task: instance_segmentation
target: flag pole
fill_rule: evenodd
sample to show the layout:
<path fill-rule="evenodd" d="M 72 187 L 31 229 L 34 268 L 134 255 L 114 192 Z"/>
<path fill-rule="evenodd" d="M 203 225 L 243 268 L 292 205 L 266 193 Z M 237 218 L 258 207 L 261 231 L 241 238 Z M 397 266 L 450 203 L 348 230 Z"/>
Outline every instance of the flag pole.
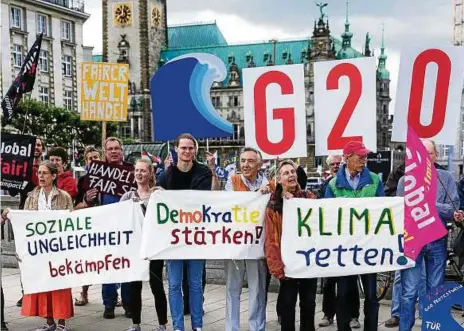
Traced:
<path fill-rule="evenodd" d="M 25 131 L 29 109 L 29 103 L 31 98 L 31 94 L 33 93 L 29 93 L 29 96 L 28 101 L 26 105 L 26 111 L 24 119 L 23 126 L 22 130 L 21 135 L 24 135 Z"/>
<path fill-rule="evenodd" d="M 107 133 L 106 126 L 106 121 L 102 121 L 102 149 L 104 152 L 105 148 L 105 142 Z"/>

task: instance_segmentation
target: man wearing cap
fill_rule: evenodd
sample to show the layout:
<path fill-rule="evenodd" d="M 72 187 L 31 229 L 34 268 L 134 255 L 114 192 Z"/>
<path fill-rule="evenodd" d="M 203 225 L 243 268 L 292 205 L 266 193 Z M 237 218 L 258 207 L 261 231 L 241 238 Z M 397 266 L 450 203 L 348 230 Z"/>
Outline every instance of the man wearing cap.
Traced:
<path fill-rule="evenodd" d="M 340 167 L 335 177 L 330 181 L 325 193 L 325 198 L 357 198 L 380 197 L 385 196 L 383 185 L 378 175 L 370 172 L 366 166 L 368 150 L 362 142 L 352 141 L 345 145 L 343 152 L 343 156 L 346 163 Z M 355 295 L 351 292 L 357 289 L 357 275 L 351 276 L 339 277 L 338 282 L 336 311 L 338 331 L 351 331 L 351 315 L 350 310 L 346 308 L 351 304 L 350 299 Z M 362 281 L 365 294 L 364 313 L 365 314 L 364 327 L 365 331 L 378 331 L 378 321 L 379 305 L 376 294 L 376 274 L 364 274 L 360 276 Z"/>

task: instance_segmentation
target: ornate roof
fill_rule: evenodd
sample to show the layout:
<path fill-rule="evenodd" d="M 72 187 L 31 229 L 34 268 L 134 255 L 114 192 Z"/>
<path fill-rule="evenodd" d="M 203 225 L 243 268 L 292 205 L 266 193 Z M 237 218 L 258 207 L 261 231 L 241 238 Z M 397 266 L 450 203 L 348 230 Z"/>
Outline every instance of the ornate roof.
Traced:
<path fill-rule="evenodd" d="M 229 44 L 223 39 L 224 43 L 215 45 L 206 45 L 205 40 L 209 40 L 206 36 L 210 35 L 212 30 L 216 30 L 220 35 L 223 38 L 217 25 L 212 24 L 186 25 L 182 26 L 168 27 L 169 47 L 161 52 L 161 62 L 166 62 L 178 56 L 190 53 L 200 52 L 212 54 L 220 58 L 229 69 L 233 59 L 241 72 L 241 69 L 249 67 L 250 62 L 258 67 L 267 66 L 270 60 L 276 65 L 282 65 L 287 64 L 290 55 L 291 60 L 294 64 L 307 62 L 307 53 L 310 46 L 310 37 L 292 40 L 284 40 L 275 42 L 275 60 L 274 57 L 274 42 L 267 41 L 239 44 Z M 340 51 L 342 47 L 342 41 L 333 38 L 336 52 Z M 346 50 L 352 53 L 353 57 L 363 57 L 362 53 L 350 48 Z M 195 44 L 193 40 L 200 40 L 199 44 Z M 223 85 L 226 87 L 228 83 L 227 78 Z M 171 36 L 175 36 L 175 41 L 171 40 Z M 180 43 L 181 40 L 185 40 L 185 44 Z M 175 32 L 170 32 L 172 28 Z"/>
<path fill-rule="evenodd" d="M 220 30 L 215 22 L 212 23 L 200 24 L 191 24 L 171 26 L 168 29 L 168 44 L 170 49 L 174 49 L 192 47 L 198 47 L 217 46 L 228 45 Z"/>

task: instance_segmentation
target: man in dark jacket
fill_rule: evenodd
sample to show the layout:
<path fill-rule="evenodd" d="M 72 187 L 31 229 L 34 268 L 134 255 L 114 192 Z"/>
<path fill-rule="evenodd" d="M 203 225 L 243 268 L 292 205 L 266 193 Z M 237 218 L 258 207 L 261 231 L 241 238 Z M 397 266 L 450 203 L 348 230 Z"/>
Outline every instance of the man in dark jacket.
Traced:
<path fill-rule="evenodd" d="M 405 165 L 404 163 L 400 165 L 389 175 L 385 184 L 385 194 L 386 196 L 395 197 L 396 195 L 397 188 L 400 178 L 404 176 L 405 170 Z"/>
<path fill-rule="evenodd" d="M 195 156 L 198 150 L 198 144 L 195 138 L 189 134 L 181 134 L 176 141 L 175 148 L 178 155 L 178 161 L 176 165 L 171 165 L 160 177 L 159 185 L 167 190 L 211 190 L 212 186 L 212 172 L 208 167 L 195 161 Z M 184 311 L 182 293 L 182 284 L 184 264 L 184 260 L 167 260 L 167 266 L 169 289 L 169 301 L 174 330 L 184 330 Z M 192 326 L 193 331 L 201 330 L 203 326 L 203 304 L 202 281 L 204 270 L 205 260 L 185 260 L 188 265 L 189 295 Z"/>

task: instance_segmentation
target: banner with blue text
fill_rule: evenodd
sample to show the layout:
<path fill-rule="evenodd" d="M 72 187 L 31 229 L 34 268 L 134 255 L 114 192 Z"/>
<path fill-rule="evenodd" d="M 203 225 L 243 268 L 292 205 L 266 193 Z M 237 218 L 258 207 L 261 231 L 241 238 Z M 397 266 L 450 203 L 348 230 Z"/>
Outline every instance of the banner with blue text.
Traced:
<path fill-rule="evenodd" d="M 307 278 L 341 276 L 389 271 L 413 267 L 415 262 L 404 256 L 403 242 L 404 220 L 404 198 L 388 198 L 345 198 L 314 200 L 304 199 L 295 199 L 285 200 L 283 214 L 282 257 L 285 268 L 285 276 L 293 278 Z"/>
<path fill-rule="evenodd" d="M 74 211 L 11 211 L 9 216 L 15 235 L 16 250 L 20 260 L 20 268 L 25 294 L 35 293 L 82 286 L 81 285 L 118 283 L 134 281 L 145 281 L 149 279 L 148 262 L 140 259 L 141 228 L 143 220 L 143 215 L 139 204 L 132 201 L 126 201 L 119 203 Z"/>

